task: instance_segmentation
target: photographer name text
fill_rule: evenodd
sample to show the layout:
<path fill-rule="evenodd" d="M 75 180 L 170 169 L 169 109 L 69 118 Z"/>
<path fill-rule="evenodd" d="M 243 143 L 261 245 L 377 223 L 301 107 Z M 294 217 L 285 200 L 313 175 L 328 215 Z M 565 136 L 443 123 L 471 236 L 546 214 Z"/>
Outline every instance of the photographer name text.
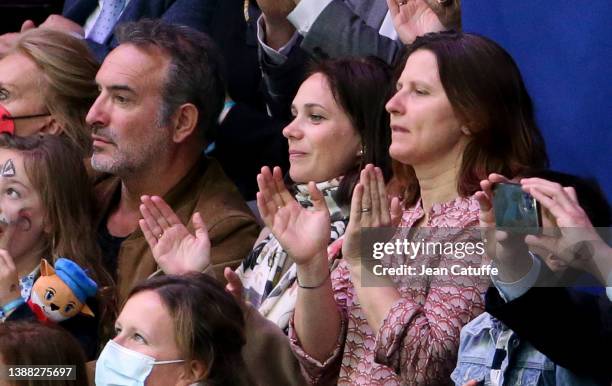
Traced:
<path fill-rule="evenodd" d="M 395 267 L 386 267 L 380 264 L 372 266 L 372 271 L 374 275 L 381 276 L 447 276 L 483 276 L 498 275 L 498 268 L 490 266 L 489 264 L 478 267 L 467 267 L 458 264 L 447 267 L 431 267 L 424 265 L 416 266 L 411 266 L 403 264 Z"/>

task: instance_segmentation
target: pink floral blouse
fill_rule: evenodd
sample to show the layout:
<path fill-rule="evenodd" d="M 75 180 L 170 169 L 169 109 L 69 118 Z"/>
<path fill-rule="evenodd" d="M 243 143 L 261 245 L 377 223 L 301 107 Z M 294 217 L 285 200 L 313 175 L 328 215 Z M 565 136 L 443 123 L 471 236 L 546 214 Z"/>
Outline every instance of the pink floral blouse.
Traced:
<path fill-rule="evenodd" d="M 424 282 L 408 285 L 395 282 L 402 297 L 391 307 L 379 331 L 373 331 L 368 324 L 351 280 L 349 264 L 342 258 L 331 274 L 334 296 L 342 316 L 342 330 L 335 350 L 324 363 L 315 360 L 302 349 L 291 320 L 289 336 L 293 349 L 301 364 L 303 373 L 312 384 L 330 383 L 335 381 L 340 364 L 338 385 L 431 385 L 451 383 L 450 375 L 456 364 L 461 327 L 485 310 L 483 299 L 488 280 L 463 276 L 423 277 Z M 433 205 L 427 223 L 422 226 L 437 229 L 457 229 L 478 226 L 479 205 L 473 197 L 465 198 L 460 197 L 450 202 Z M 473 254 L 460 260 L 441 254 L 436 256 L 419 256 L 415 259 L 403 262 L 415 266 L 446 267 L 459 262 L 463 264 L 480 265 L 483 255 Z M 415 206 L 405 211 L 400 226 L 405 232 L 425 215 L 419 200 Z M 455 242 L 465 236 L 447 236 Z"/>

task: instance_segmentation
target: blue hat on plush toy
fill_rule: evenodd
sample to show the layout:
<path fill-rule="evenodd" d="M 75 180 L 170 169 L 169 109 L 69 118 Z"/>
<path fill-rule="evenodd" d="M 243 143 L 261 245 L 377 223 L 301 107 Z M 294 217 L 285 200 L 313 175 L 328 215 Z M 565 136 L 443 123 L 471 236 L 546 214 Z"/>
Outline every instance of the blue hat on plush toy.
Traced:
<path fill-rule="evenodd" d="M 55 263 L 55 271 L 58 277 L 60 277 L 73 292 L 76 297 L 84 304 L 87 298 L 95 295 L 97 291 L 97 285 L 78 264 L 66 258 L 59 258 Z"/>

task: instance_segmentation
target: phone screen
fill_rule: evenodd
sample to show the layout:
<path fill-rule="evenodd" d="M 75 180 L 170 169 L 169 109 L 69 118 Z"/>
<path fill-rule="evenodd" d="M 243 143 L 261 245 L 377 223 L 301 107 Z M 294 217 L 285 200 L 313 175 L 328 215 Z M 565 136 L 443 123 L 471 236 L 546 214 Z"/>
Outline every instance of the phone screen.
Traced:
<path fill-rule="evenodd" d="M 506 183 L 499 183 L 494 186 L 493 204 L 497 229 L 515 233 L 528 234 L 539 234 L 541 231 L 541 216 L 539 203 L 529 194 L 523 191 L 520 184 Z"/>

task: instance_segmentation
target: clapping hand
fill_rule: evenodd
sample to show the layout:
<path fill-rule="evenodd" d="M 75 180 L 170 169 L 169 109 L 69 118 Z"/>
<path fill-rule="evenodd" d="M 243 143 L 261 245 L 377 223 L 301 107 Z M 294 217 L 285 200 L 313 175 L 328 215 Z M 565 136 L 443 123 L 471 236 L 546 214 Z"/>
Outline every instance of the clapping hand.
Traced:
<path fill-rule="evenodd" d="M 446 30 L 436 14 L 428 5 L 424 0 L 386 0 L 393 20 L 394 26 L 401 41 L 405 44 L 410 44 L 419 36 L 425 35 L 426 33 L 443 31 Z"/>
<path fill-rule="evenodd" d="M 343 257 L 349 261 L 352 265 L 358 264 L 361 253 L 360 250 L 360 240 L 362 228 L 386 227 L 398 227 L 403 212 L 398 198 L 394 196 L 391 200 L 387 197 L 384 178 L 381 169 L 369 164 L 361 171 L 359 183 L 355 186 L 352 197 L 350 217 L 346 231 L 342 249 Z"/>
<path fill-rule="evenodd" d="M 211 246 L 206 226 L 199 212 L 194 213 L 192 220 L 195 231 L 194 235 L 184 226 L 176 214 L 164 201 L 161 197 L 153 196 L 142 196 L 140 208 L 143 219 L 139 220 L 140 227 L 157 263 L 166 274 L 183 274 L 189 272 L 201 272 L 210 265 L 210 256 Z"/>
<path fill-rule="evenodd" d="M 263 221 L 272 232 L 284 249 L 294 260 L 297 265 L 306 265 L 315 260 L 315 256 L 326 255 L 326 249 L 330 239 L 330 215 L 322 193 L 316 187 L 314 182 L 309 182 L 308 187 L 314 207 L 309 209 L 301 207 L 284 185 L 280 167 L 275 167 L 272 173 L 268 167 L 263 167 L 257 178 L 259 189 L 257 196 L 257 204 Z"/>

